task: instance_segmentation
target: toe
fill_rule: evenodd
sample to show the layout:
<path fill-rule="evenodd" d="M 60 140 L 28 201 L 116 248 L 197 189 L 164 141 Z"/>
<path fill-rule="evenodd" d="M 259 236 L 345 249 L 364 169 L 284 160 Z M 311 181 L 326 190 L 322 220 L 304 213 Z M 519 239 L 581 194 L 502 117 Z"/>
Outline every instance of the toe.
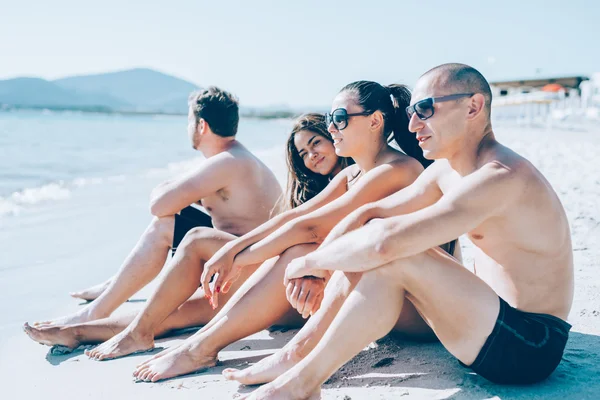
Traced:
<path fill-rule="evenodd" d="M 232 368 L 227 368 L 222 371 L 222 374 L 226 379 L 231 380 L 235 379 L 236 374 L 240 371 L 239 370 Z"/>
<path fill-rule="evenodd" d="M 134 371 L 134 376 L 139 377 L 149 368 L 147 366 L 143 366 L 138 368 Z"/>
<path fill-rule="evenodd" d="M 142 371 L 141 370 L 137 377 L 139 381 L 144 381 L 145 376 L 148 372 L 148 370 L 146 369 Z"/>
<path fill-rule="evenodd" d="M 142 380 L 146 381 L 147 382 L 149 381 L 149 377 L 153 372 L 152 370 L 148 369 L 147 372 L 146 370 L 142 376 Z"/>
<path fill-rule="evenodd" d="M 159 373 L 155 373 L 150 375 L 149 379 L 151 382 L 155 382 L 161 379 L 162 379 L 160 374 Z"/>

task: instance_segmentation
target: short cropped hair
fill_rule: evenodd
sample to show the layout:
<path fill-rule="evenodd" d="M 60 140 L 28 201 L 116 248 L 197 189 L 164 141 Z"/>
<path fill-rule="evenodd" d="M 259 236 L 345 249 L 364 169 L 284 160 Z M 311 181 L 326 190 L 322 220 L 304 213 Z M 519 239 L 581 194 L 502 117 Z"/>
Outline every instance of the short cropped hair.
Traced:
<path fill-rule="evenodd" d="M 188 104 L 191 108 L 195 116 L 197 125 L 200 119 L 204 119 L 214 134 L 224 137 L 236 136 L 239 122 L 239 110 L 238 99 L 230 93 L 213 86 L 209 88 L 191 93 L 189 97 Z"/>
<path fill-rule="evenodd" d="M 437 66 L 426 72 L 422 77 L 436 73 L 441 79 L 440 84 L 446 87 L 450 87 L 458 93 L 479 93 L 483 95 L 485 99 L 485 108 L 489 117 L 491 114 L 492 93 L 488 82 L 480 72 L 474 68 L 464 64 L 456 63 L 449 63 Z"/>

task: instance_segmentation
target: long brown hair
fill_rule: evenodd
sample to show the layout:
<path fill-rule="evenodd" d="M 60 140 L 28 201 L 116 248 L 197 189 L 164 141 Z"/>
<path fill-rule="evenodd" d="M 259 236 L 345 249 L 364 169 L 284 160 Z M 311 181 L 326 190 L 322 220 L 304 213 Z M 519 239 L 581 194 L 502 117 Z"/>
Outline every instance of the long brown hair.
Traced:
<path fill-rule="evenodd" d="M 308 113 L 297 118 L 288 139 L 286 150 L 288 170 L 288 179 L 287 188 L 289 199 L 287 205 L 290 208 L 294 208 L 300 205 L 314 197 L 324 189 L 330 181 L 331 177 L 322 175 L 309 170 L 300 156 L 294 142 L 295 134 L 303 130 L 307 130 L 321 136 L 333 144 L 333 139 L 327 129 L 324 115 L 316 113 Z M 338 164 L 342 169 L 354 163 L 353 159 L 346 157 L 338 157 Z"/>

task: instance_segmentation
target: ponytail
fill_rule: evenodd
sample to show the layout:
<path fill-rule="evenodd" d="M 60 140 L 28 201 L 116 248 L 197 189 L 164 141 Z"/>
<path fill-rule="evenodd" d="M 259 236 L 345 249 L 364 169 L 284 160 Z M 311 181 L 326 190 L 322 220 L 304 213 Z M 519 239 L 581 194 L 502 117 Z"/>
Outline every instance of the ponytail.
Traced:
<path fill-rule="evenodd" d="M 434 161 L 425 158 L 414 133 L 408 131 L 409 120 L 405 110 L 410 105 L 411 93 L 406 85 L 396 84 L 386 86 L 390 93 L 394 111 L 389 120 L 393 134 L 393 139 L 405 154 L 414 158 L 422 164 L 425 169 Z"/>

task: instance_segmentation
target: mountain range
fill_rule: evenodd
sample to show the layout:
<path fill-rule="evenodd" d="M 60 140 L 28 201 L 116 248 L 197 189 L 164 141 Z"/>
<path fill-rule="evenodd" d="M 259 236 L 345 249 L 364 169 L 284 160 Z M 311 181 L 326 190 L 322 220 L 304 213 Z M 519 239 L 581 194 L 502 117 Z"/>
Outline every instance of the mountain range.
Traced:
<path fill-rule="evenodd" d="M 191 82 L 150 69 L 138 68 L 124 71 L 90 75 L 75 76 L 54 80 L 48 80 L 24 77 L 5 80 L 0 80 L 0 105 L 4 108 L 37 108 L 94 110 L 112 112 L 143 112 L 186 113 L 188 94 L 200 86 Z"/>

